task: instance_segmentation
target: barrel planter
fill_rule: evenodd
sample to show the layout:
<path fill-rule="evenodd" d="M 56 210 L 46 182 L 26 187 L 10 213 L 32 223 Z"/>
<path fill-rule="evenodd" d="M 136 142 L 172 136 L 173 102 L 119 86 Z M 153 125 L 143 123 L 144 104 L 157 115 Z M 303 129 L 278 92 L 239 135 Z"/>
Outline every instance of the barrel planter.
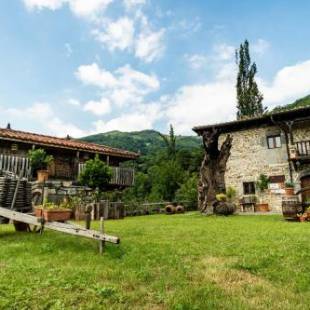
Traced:
<path fill-rule="evenodd" d="M 176 210 L 176 207 L 173 205 L 167 205 L 165 208 L 165 210 L 166 214 L 171 215 L 171 214 L 175 214 Z"/>
<path fill-rule="evenodd" d="M 254 209 L 255 207 L 255 212 L 269 212 L 269 204 L 267 203 L 256 203 Z"/>
<path fill-rule="evenodd" d="M 179 204 L 176 208 L 176 213 L 180 213 L 178 214 L 183 213 L 185 212 L 185 210 L 184 206 L 180 205 Z"/>
<path fill-rule="evenodd" d="M 72 212 L 71 210 L 67 209 L 47 209 L 37 208 L 36 207 L 35 212 L 36 217 L 44 218 L 45 221 L 49 222 L 54 221 L 63 222 L 67 221 L 71 218 Z"/>
<path fill-rule="evenodd" d="M 298 214 L 302 213 L 303 211 L 302 205 L 299 201 L 298 196 L 289 196 L 291 197 L 286 196 L 288 197 L 283 197 L 282 204 L 282 212 L 285 219 L 290 220 L 298 220 Z"/>

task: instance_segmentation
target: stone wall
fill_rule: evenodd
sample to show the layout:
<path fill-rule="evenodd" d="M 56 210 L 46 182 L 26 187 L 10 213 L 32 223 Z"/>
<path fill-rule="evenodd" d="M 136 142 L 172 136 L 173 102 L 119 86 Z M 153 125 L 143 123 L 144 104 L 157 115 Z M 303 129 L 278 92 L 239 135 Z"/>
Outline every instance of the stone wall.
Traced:
<path fill-rule="evenodd" d="M 231 154 L 227 164 L 227 168 L 225 176 L 226 186 L 235 188 L 239 199 L 244 197 L 243 182 L 257 182 L 261 174 L 268 176 L 280 176 L 284 175 L 286 181 L 290 181 L 290 173 L 287 150 L 286 140 L 284 135 L 276 126 L 263 126 L 259 128 L 240 131 L 231 133 L 233 140 Z M 281 207 L 282 195 L 284 191 L 284 183 L 274 185 L 279 189 L 269 189 L 262 193 L 256 188 L 255 194 L 258 199 L 258 201 L 268 203 L 271 210 L 281 212 Z M 298 127 L 294 132 L 295 142 L 305 140 L 310 140 L 310 126 L 306 127 Z M 281 140 L 282 144 L 281 148 L 269 149 L 267 143 L 267 136 L 281 134 Z M 293 171 L 293 177 L 296 181 L 301 173 Z M 220 136 L 220 144 L 225 139 L 226 135 Z"/>

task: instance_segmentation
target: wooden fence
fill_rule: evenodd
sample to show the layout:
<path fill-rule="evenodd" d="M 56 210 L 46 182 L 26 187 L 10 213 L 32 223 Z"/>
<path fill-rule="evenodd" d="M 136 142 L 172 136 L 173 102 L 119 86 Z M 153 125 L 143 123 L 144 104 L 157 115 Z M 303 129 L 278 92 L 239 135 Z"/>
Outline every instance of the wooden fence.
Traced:
<path fill-rule="evenodd" d="M 14 156 L 10 155 L 0 154 L 0 171 L 4 171 L 11 172 L 19 176 L 21 172 L 22 177 L 24 177 L 28 178 L 30 174 L 31 169 L 30 168 L 30 162 L 28 158 L 24 157 Z"/>

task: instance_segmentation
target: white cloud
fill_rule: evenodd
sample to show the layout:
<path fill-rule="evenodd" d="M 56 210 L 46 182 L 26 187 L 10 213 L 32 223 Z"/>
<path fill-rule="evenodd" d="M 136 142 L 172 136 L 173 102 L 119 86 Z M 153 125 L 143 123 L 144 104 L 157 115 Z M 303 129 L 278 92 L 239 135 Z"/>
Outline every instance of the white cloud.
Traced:
<path fill-rule="evenodd" d="M 223 61 L 219 66 L 214 81 L 196 85 L 187 85 L 182 87 L 173 95 L 165 97 L 161 102 L 162 106 L 165 107 L 165 113 L 168 123 L 174 124 L 178 133 L 190 134 L 193 126 L 216 123 L 235 119 L 236 105 L 237 105 L 236 98 L 235 82 L 236 76 L 236 65 L 232 62 Z M 264 100 L 263 104 L 272 108 L 276 105 L 280 105 L 290 103 L 297 99 L 310 93 L 310 59 L 292 66 L 288 66 L 283 68 L 277 72 L 270 83 L 258 77 L 257 78 L 259 88 L 262 92 L 264 96 Z M 220 57 L 225 59 L 227 57 Z"/>
<path fill-rule="evenodd" d="M 115 130 L 127 131 L 131 131 L 149 129 L 153 128 L 155 121 L 159 119 L 162 115 L 160 110 L 161 110 L 160 105 L 155 103 L 151 104 L 143 104 L 139 105 L 132 111 L 128 113 L 120 115 L 120 116 L 112 119 L 106 122 L 102 120 L 97 120 L 94 124 L 96 132 L 105 132 Z"/>
<path fill-rule="evenodd" d="M 177 133 L 192 134 L 191 127 L 198 125 L 210 124 L 234 119 L 235 113 L 235 108 L 236 104 L 234 84 L 231 81 L 227 80 L 225 81 L 218 81 L 197 85 L 185 86 L 178 90 L 176 94 L 166 100 L 167 104 L 166 115 L 168 122 L 174 125 Z"/>
<path fill-rule="evenodd" d="M 71 9 L 77 16 L 84 17 L 92 17 L 98 14 L 103 13 L 106 9 L 114 0 L 69 0 L 70 5 Z"/>
<path fill-rule="evenodd" d="M 31 10 L 36 9 L 40 10 L 42 9 L 46 9 L 55 10 L 61 8 L 63 4 L 67 3 L 69 1 L 67 0 L 23 0 L 27 8 Z"/>
<path fill-rule="evenodd" d="M 215 45 L 213 49 L 216 54 L 215 57 L 217 57 L 218 60 L 225 61 L 232 60 L 235 54 L 235 47 L 224 43 L 225 44 L 219 44 Z"/>
<path fill-rule="evenodd" d="M 254 53 L 261 56 L 265 54 L 268 50 L 270 48 L 270 44 L 269 42 L 265 40 L 260 38 L 252 45 L 252 48 L 250 45 L 250 48 L 253 52 Z"/>
<path fill-rule="evenodd" d="M 278 71 L 275 76 L 271 83 L 269 83 L 261 79 L 258 80 L 260 88 L 264 96 L 266 103 L 270 106 L 287 103 L 297 99 L 310 93 L 310 60 L 305 61 L 294 65 L 285 67 Z"/>
<path fill-rule="evenodd" d="M 111 111 L 111 104 L 109 100 L 105 98 L 103 98 L 99 101 L 90 101 L 85 104 L 84 109 L 86 111 L 92 112 L 94 114 L 100 116 L 107 114 Z"/>
<path fill-rule="evenodd" d="M 95 62 L 94 64 L 81 66 L 78 69 L 76 73 L 77 78 L 81 80 L 84 84 L 96 86 L 100 88 L 102 92 L 102 97 L 114 104 L 118 106 L 121 106 L 140 103 L 146 95 L 158 90 L 160 86 L 160 82 L 155 75 L 148 75 L 142 72 L 132 69 L 130 65 L 126 65 L 117 69 L 113 73 L 103 68 L 101 69 Z"/>
<path fill-rule="evenodd" d="M 199 54 L 195 54 L 191 55 L 186 54 L 184 57 L 188 64 L 192 69 L 200 69 L 205 66 L 208 62 L 208 57 L 204 55 Z"/>
<path fill-rule="evenodd" d="M 77 107 L 80 106 L 80 101 L 76 99 L 72 98 L 71 98 L 69 99 L 68 99 L 66 103 L 69 105 Z"/>
<path fill-rule="evenodd" d="M 109 50 L 113 51 L 116 49 L 124 50 L 132 47 L 134 40 L 134 24 L 132 20 L 126 17 L 123 17 L 114 22 L 108 22 L 106 26 L 104 31 L 94 30 L 93 33 L 96 39 L 100 42 L 104 44 Z"/>
<path fill-rule="evenodd" d="M 74 137 L 81 137 L 90 133 L 85 131 L 84 131 L 75 125 L 64 121 L 59 118 L 55 113 L 50 104 L 43 102 L 37 102 L 25 109 L 11 108 L 6 109 L 2 109 L 1 114 L 5 115 L 7 119 L 8 119 L 14 123 L 23 122 L 30 122 L 32 127 L 36 125 L 42 128 L 42 132 L 55 135 L 60 137 L 64 137 L 68 134 Z"/>
<path fill-rule="evenodd" d="M 76 15 L 80 17 L 87 17 L 92 18 L 98 14 L 102 14 L 105 10 L 114 0 L 23 0 L 27 8 L 31 10 L 35 10 L 35 9 L 39 10 L 46 9 L 55 10 L 60 9 L 63 5 L 68 4 L 72 12 Z"/>
<path fill-rule="evenodd" d="M 163 29 L 154 32 L 149 29 L 146 28 L 143 32 L 140 33 L 136 41 L 135 48 L 135 56 L 145 61 L 146 62 L 151 62 L 160 58 L 162 55 L 164 51 L 164 47 L 163 40 L 165 32 L 165 30 Z"/>
<path fill-rule="evenodd" d="M 69 43 L 65 43 L 65 49 L 66 55 L 68 58 L 72 55 L 73 51 L 73 50 L 70 44 Z"/>
<path fill-rule="evenodd" d="M 126 9 L 131 9 L 135 7 L 140 5 L 144 5 L 146 2 L 146 0 L 125 0 L 123 1 Z"/>

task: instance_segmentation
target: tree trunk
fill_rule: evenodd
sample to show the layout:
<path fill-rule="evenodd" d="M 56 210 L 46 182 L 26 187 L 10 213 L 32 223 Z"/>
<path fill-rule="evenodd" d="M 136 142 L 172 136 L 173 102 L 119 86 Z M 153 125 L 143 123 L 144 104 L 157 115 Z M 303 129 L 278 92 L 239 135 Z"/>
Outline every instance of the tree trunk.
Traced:
<path fill-rule="evenodd" d="M 232 145 L 232 138 L 229 134 L 219 150 L 218 145 L 218 141 L 220 133 L 217 129 L 213 129 L 210 131 L 203 132 L 203 143 L 205 150 L 205 154 L 200 171 L 200 177 L 198 187 L 198 206 L 200 211 L 207 214 L 213 214 L 217 202 L 216 199 L 216 195 L 220 193 L 225 193 L 226 190 L 225 185 L 225 176 L 226 166 Z"/>

